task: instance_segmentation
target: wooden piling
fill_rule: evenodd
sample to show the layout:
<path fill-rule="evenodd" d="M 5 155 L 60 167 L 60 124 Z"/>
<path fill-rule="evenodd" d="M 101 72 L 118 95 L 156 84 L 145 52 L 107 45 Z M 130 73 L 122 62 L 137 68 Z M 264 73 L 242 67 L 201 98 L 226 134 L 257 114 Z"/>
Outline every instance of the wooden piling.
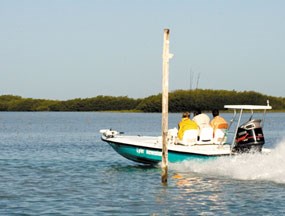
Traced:
<path fill-rule="evenodd" d="M 162 183 L 166 184 L 167 183 L 168 171 L 168 149 L 167 145 L 168 125 L 168 102 L 169 82 L 169 60 L 172 56 L 173 55 L 169 53 L 169 36 L 170 30 L 168 29 L 164 29 L 164 34 L 163 55 L 163 62 L 162 89 L 162 158 L 161 169 L 162 167 L 161 179 Z"/>

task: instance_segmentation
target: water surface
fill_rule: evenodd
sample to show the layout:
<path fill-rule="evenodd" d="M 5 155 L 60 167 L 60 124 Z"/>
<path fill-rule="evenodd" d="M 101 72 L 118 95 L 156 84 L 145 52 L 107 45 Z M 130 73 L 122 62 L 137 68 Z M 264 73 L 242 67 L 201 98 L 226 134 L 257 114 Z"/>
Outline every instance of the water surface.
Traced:
<path fill-rule="evenodd" d="M 169 165 L 168 186 L 160 184 L 160 167 L 150 167 L 132 162 L 120 156 L 109 146 L 100 140 L 99 129 L 112 128 L 130 134 L 161 135 L 161 114 L 123 113 L 98 113 L 90 112 L 86 113 L 10 112 L 1 112 L 0 120 L 0 215 L 253 215 L 285 215 L 285 142 L 284 113 L 273 113 L 267 114 L 264 130 L 266 138 L 266 147 L 274 149 L 271 155 L 244 155 L 233 158 L 224 158 L 204 163 L 186 162 Z M 169 121 L 169 128 L 176 127 L 181 114 L 170 114 Z M 230 119 L 231 114 L 224 114 L 225 118 Z"/>

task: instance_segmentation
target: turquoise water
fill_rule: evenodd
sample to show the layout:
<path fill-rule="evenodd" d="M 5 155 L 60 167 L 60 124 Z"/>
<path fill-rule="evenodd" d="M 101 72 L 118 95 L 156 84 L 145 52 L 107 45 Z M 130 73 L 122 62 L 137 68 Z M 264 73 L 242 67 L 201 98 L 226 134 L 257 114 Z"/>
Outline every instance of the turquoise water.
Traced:
<path fill-rule="evenodd" d="M 134 163 L 120 156 L 109 146 L 100 140 L 99 129 L 111 128 L 131 134 L 160 135 L 161 121 L 161 114 L 119 113 L 37 113 L 1 112 L 0 120 L 0 215 L 173 215 L 285 215 L 285 129 L 284 125 L 285 114 L 281 113 L 268 114 L 265 126 L 266 146 L 272 148 L 273 152 L 269 155 L 244 155 L 233 158 L 224 158 L 204 163 L 185 162 L 169 165 L 168 186 L 162 185 L 160 179 L 160 167 L 150 167 Z M 180 119 L 180 114 L 171 114 L 169 120 L 169 127 L 175 127 Z M 230 114 L 225 114 L 226 119 L 230 118 Z"/>

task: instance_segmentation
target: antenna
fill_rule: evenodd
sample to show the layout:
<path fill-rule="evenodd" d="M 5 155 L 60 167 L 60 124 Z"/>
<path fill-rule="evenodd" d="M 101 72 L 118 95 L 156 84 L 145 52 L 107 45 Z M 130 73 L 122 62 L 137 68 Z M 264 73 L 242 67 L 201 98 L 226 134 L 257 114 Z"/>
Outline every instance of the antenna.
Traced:
<path fill-rule="evenodd" d="M 199 71 L 197 78 L 196 90 L 197 88 L 198 90 L 199 81 L 200 77 L 200 73 Z"/>

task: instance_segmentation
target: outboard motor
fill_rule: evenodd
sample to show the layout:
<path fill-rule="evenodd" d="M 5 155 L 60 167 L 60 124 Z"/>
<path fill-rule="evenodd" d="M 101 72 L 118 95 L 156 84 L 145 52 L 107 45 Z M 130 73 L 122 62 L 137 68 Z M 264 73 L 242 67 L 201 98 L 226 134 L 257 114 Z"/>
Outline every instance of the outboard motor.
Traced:
<path fill-rule="evenodd" d="M 256 119 L 254 120 L 250 120 L 247 122 L 241 125 L 238 129 L 235 141 L 235 145 L 233 149 L 233 152 L 243 153 L 252 151 L 256 151 L 261 152 L 263 146 L 265 142 L 263 133 L 261 125 L 261 121 L 260 119 Z"/>

